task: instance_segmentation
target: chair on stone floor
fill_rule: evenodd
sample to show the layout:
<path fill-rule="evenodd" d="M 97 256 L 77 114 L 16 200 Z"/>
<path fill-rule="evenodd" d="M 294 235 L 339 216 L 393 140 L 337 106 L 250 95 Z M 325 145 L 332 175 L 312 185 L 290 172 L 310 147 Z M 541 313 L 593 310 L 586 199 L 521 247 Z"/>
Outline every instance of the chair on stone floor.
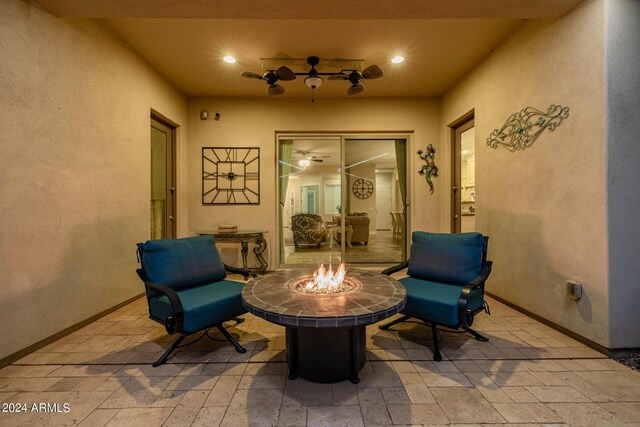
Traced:
<path fill-rule="evenodd" d="M 413 232 L 409 261 L 385 270 L 381 273 L 389 275 L 407 268 L 408 277 L 398 280 L 405 286 L 407 294 L 407 304 L 401 312 L 404 316 L 379 327 L 384 330 L 415 317 L 432 328 L 434 360 L 438 361 L 442 360 L 439 348 L 437 326 L 455 329 L 461 328 L 474 336 L 477 340 L 485 342 L 489 339 L 471 329 L 475 315 L 484 309 L 490 315 L 488 306 L 484 299 L 484 285 L 491 272 L 492 262 L 487 260 L 487 252 L 488 238 L 479 233 L 445 234 L 421 232 Z"/>
<path fill-rule="evenodd" d="M 225 280 L 226 271 L 242 274 L 246 279 L 249 275 L 248 271 L 223 264 L 216 247 L 212 236 L 199 236 L 191 238 L 151 240 L 138 244 L 138 259 L 143 267 L 136 271 L 144 283 L 149 307 L 149 318 L 164 325 L 170 335 L 180 333 L 179 337 L 152 366 L 159 366 L 166 362 L 169 356 L 188 335 L 202 331 L 209 337 L 207 329 L 215 326 L 240 354 L 247 352 L 223 326 L 223 322 L 233 320 L 238 324 L 245 320 L 236 317 L 246 313 L 241 299 L 242 283 Z"/>

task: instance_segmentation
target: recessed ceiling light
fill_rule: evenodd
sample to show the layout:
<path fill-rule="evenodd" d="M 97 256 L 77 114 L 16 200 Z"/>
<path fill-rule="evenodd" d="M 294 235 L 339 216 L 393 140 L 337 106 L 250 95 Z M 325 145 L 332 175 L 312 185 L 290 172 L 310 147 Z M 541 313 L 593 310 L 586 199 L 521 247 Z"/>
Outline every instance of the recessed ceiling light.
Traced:
<path fill-rule="evenodd" d="M 234 57 L 227 55 L 228 56 L 224 56 L 223 60 L 228 63 L 232 64 L 236 62 L 236 59 Z"/>
<path fill-rule="evenodd" d="M 391 62 L 396 64 L 401 63 L 405 60 L 405 58 L 401 56 L 394 56 L 391 60 Z"/>

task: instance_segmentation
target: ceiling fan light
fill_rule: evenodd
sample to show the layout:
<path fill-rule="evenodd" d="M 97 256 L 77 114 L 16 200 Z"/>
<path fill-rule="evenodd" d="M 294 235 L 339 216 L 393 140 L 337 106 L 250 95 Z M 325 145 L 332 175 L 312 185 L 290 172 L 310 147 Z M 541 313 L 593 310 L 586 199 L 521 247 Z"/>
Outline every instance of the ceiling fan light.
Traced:
<path fill-rule="evenodd" d="M 236 59 L 232 56 L 229 55 L 225 56 L 224 55 L 223 59 L 225 62 L 231 64 L 236 63 Z"/>
<path fill-rule="evenodd" d="M 305 167 L 305 168 L 310 166 L 310 160 L 306 159 L 301 159 L 300 161 L 299 159 L 298 165 L 301 167 Z"/>
<path fill-rule="evenodd" d="M 392 63 L 397 64 L 404 62 L 405 58 L 401 56 L 397 55 L 399 56 L 394 56 L 391 60 Z"/>
<path fill-rule="evenodd" d="M 310 76 L 304 79 L 304 81 L 307 86 L 312 89 L 315 89 L 321 86 L 323 82 L 322 78 L 317 76 Z"/>

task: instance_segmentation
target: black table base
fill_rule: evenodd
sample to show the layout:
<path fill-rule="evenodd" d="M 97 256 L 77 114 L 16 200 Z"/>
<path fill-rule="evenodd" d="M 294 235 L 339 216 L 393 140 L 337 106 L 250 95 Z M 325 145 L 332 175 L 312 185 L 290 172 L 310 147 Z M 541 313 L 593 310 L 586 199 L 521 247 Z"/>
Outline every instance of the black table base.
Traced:
<path fill-rule="evenodd" d="M 366 335 L 365 326 L 330 328 L 288 327 L 286 329 L 286 353 L 290 379 L 294 379 L 299 376 L 308 380 L 321 383 L 332 383 L 348 379 L 354 384 L 359 382 L 359 372 L 366 362 Z"/>

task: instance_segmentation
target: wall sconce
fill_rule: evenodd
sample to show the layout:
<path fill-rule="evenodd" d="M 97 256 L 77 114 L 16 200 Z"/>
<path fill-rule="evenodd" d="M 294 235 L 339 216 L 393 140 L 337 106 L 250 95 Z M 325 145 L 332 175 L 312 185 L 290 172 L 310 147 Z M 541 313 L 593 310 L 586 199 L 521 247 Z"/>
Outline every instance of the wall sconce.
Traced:
<path fill-rule="evenodd" d="M 205 120 L 210 120 L 212 119 L 218 121 L 220 120 L 221 116 L 219 112 L 211 113 L 203 109 L 200 113 L 200 119 L 204 121 Z"/>

